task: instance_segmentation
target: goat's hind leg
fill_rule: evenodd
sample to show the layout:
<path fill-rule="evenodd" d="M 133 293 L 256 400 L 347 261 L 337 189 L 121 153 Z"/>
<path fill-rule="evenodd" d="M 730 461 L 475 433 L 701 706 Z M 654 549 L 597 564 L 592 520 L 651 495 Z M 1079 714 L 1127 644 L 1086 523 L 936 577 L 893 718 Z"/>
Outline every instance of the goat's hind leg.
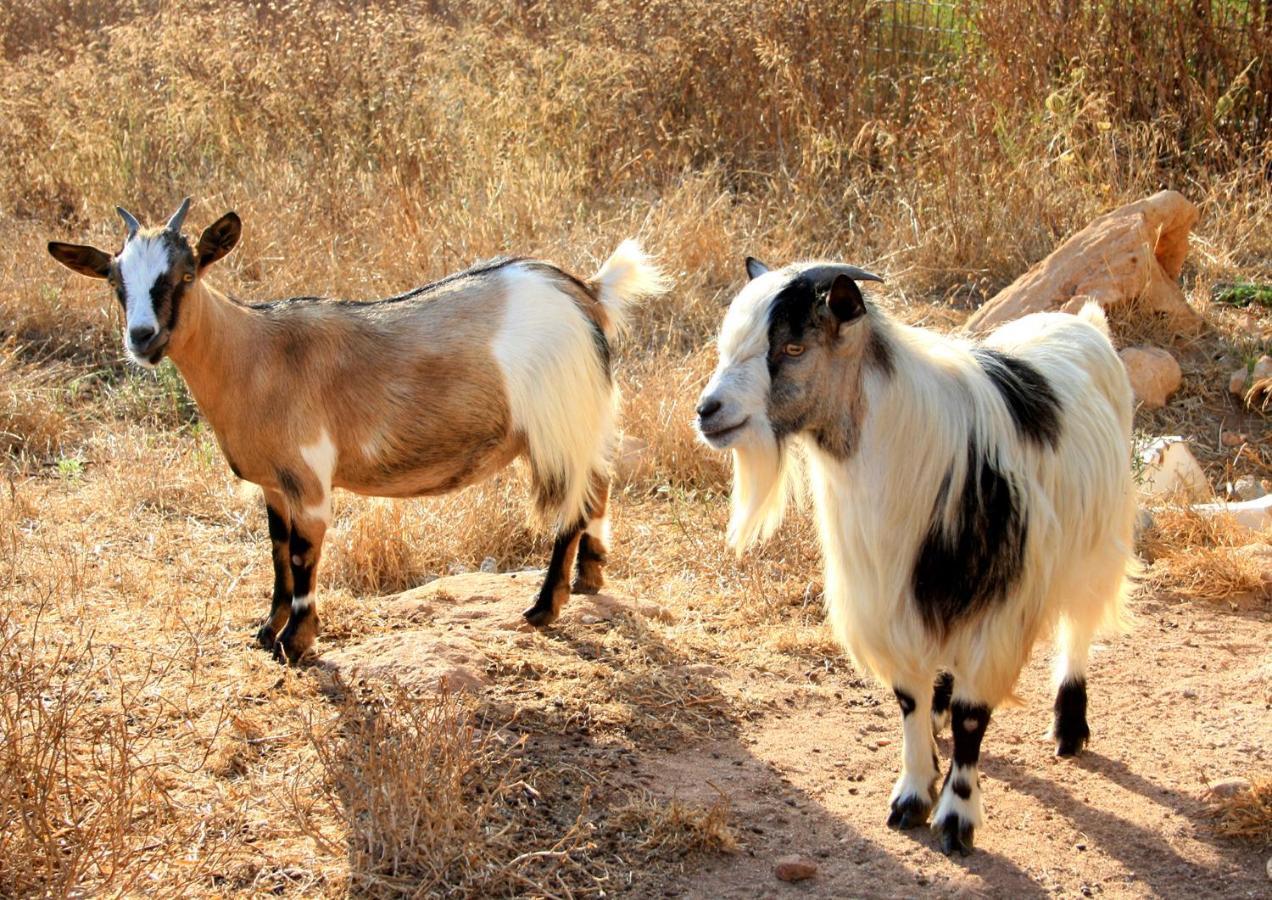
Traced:
<path fill-rule="evenodd" d="M 1052 735 L 1056 743 L 1055 755 L 1059 757 L 1075 756 L 1082 751 L 1089 739 L 1090 733 L 1086 715 L 1087 709 L 1086 672 L 1091 635 L 1091 629 L 1067 617 L 1061 622 L 1058 642 L 1060 652 L 1056 662 L 1056 675 L 1057 691 L 1055 699 Z"/>
<path fill-rule="evenodd" d="M 288 621 L 293 593 L 293 586 L 289 547 L 290 527 L 285 504 L 281 497 L 266 493 L 266 504 L 269 532 L 272 548 L 272 559 L 274 574 L 274 583 L 270 613 L 257 631 L 257 641 L 262 648 L 273 651 L 278 636 Z"/>
<path fill-rule="evenodd" d="M 950 722 L 950 709 L 954 684 L 953 675 L 948 672 L 942 672 L 937 678 L 933 687 L 931 715 L 933 732 L 937 737 Z"/>
<path fill-rule="evenodd" d="M 580 537 L 577 552 L 576 575 L 571 589 L 572 593 L 597 594 L 605 584 L 604 567 L 608 560 L 609 534 L 608 504 L 610 489 L 608 478 L 600 475 L 593 475 L 594 498 L 590 507 L 587 523 Z"/>
<path fill-rule="evenodd" d="M 582 523 L 578 523 L 557 534 L 545 578 L 535 603 L 522 614 L 532 626 L 543 627 L 551 624 L 559 618 L 560 612 L 570 593 L 570 570 L 577 552 L 582 532 Z"/>
<path fill-rule="evenodd" d="M 893 789 L 890 800 L 890 811 L 887 823 L 889 827 L 905 829 L 921 825 L 926 822 L 936 797 L 936 783 L 939 776 L 939 761 L 931 724 L 931 681 L 918 680 L 912 684 L 894 686 L 894 692 L 902 713 L 903 729 L 902 772 Z"/>

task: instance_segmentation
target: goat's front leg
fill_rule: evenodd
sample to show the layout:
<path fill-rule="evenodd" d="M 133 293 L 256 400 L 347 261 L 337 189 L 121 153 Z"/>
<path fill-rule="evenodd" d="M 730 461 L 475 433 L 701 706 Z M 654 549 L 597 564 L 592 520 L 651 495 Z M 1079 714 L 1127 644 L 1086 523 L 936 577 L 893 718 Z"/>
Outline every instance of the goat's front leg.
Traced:
<path fill-rule="evenodd" d="M 570 591 L 570 570 L 578 548 L 582 528 L 580 523 L 558 534 L 554 543 L 552 554 L 544 581 L 534 605 L 522 614 L 531 625 L 538 627 L 550 625 L 558 619 L 562 607 L 568 599 Z"/>
<path fill-rule="evenodd" d="M 278 635 L 283 629 L 288 619 L 293 595 L 293 584 L 290 557 L 290 527 L 283 496 L 266 491 L 265 498 L 274 574 L 274 585 L 270 613 L 257 632 L 257 641 L 265 649 L 273 651 Z"/>
<path fill-rule="evenodd" d="M 316 600 L 316 575 L 327 524 L 323 519 L 311 517 L 292 520 L 289 544 L 291 573 L 293 588 L 289 619 L 277 642 L 275 653 L 282 661 L 296 663 L 312 648 L 319 631 L 319 619 Z"/>
<path fill-rule="evenodd" d="M 981 744 L 990 719 L 991 708 L 986 704 L 956 697 L 951 708 L 951 726 L 953 737 L 953 759 L 940 796 L 932 827 L 940 837 L 942 851 L 948 855 L 957 849 L 964 857 L 972 851 L 974 840 L 974 829 L 982 823 L 983 817 L 978 768 Z"/>
<path fill-rule="evenodd" d="M 939 761 L 931 723 L 931 704 L 930 681 L 918 680 L 893 689 L 902 713 L 903 723 L 902 771 L 893 789 L 890 800 L 890 813 L 887 821 L 888 827 L 906 829 L 926 823 L 936 797 L 936 784 L 939 777 Z"/>
<path fill-rule="evenodd" d="M 572 593 L 597 594 L 605 584 L 604 567 L 607 562 L 609 545 L 608 503 L 610 486 L 608 478 L 600 475 L 593 475 L 594 499 L 590 508 L 585 528 L 580 536 L 577 552 L 577 573 L 571 589 Z"/>

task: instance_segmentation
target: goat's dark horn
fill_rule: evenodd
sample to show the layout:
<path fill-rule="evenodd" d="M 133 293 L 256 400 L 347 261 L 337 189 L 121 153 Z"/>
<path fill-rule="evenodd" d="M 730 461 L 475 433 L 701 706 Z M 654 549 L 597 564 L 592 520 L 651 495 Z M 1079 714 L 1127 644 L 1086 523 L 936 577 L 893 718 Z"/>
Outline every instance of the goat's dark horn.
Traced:
<path fill-rule="evenodd" d="M 868 271 L 854 266 L 844 265 L 842 269 L 844 273 L 856 281 L 872 281 L 882 283 L 885 281 L 882 277 Z"/>
<path fill-rule="evenodd" d="M 124 222 L 128 231 L 128 238 L 132 238 L 137 233 L 141 226 L 137 219 L 130 213 L 121 206 L 117 206 L 116 210 L 118 214 Z"/>
<path fill-rule="evenodd" d="M 165 227 L 167 231 L 179 233 L 185 217 L 188 212 L 191 202 L 191 197 L 186 197 L 182 202 L 180 206 L 169 219 Z"/>

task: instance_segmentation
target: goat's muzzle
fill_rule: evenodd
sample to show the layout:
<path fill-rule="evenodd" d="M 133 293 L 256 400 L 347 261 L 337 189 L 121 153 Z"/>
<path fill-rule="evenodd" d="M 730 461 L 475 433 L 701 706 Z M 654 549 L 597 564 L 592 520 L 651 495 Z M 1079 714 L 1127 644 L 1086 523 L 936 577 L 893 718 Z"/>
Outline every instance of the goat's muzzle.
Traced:
<path fill-rule="evenodd" d="M 719 398 L 711 394 L 704 394 L 696 409 L 697 417 L 696 426 L 704 442 L 715 449 L 722 450 L 728 448 L 749 422 L 749 417 L 733 409 Z"/>

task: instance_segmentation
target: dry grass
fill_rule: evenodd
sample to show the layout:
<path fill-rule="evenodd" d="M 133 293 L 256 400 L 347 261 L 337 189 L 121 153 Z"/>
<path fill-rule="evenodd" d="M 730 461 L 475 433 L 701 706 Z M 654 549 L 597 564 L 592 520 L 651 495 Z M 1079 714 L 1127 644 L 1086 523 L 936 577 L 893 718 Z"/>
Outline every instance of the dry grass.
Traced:
<path fill-rule="evenodd" d="M 1261 847 L 1272 847 L 1272 778 L 1260 778 L 1253 781 L 1250 788 L 1222 797 L 1213 797 L 1208 800 L 1209 813 L 1216 821 L 1216 830 L 1226 837 L 1248 842 Z"/>
<path fill-rule="evenodd" d="M 496 733 L 479 729 L 461 700 L 450 695 L 422 701 L 399 689 L 392 689 L 366 703 L 346 697 L 335 720 L 309 731 L 310 740 L 325 775 L 321 797 L 315 800 L 296 791 L 297 816 L 317 845 L 335 857 L 347 852 L 351 890 L 361 896 L 385 897 L 434 895 L 475 896 L 570 893 L 592 882 L 587 861 L 590 829 L 584 822 L 586 796 L 575 819 L 561 826 L 542 806 L 540 793 L 524 781 L 534 776 L 522 767 L 519 744 L 506 745 Z M 323 802 L 335 810 L 343 829 L 326 829 L 313 812 Z"/>
<path fill-rule="evenodd" d="M 808 520 L 794 516 L 771 546 L 740 564 L 724 549 L 726 461 L 698 448 L 691 426 L 693 400 L 713 365 L 712 337 L 748 252 L 776 262 L 823 253 L 870 265 L 889 277 L 878 297 L 904 319 L 944 329 L 1099 212 L 1167 185 L 1183 190 L 1204 210 L 1184 280 L 1209 328 L 1188 341 L 1120 321 L 1123 338 L 1169 341 L 1185 368 L 1185 389 L 1164 412 L 1139 414 L 1142 429 L 1190 435 L 1215 482 L 1269 470 L 1272 446 L 1262 409 L 1243 410 L 1226 393 L 1227 373 L 1269 349 L 1272 314 L 1209 302 L 1214 284 L 1272 281 L 1272 192 L 1265 175 L 1270 67 L 1231 80 L 1250 61 L 1169 4 L 1143 6 L 1133 22 L 1113 3 L 1064 24 L 1011 2 L 979 4 L 979 42 L 942 64 L 875 68 L 859 53 L 886 4 L 705 3 L 347 3 L 340 0 L 238 4 L 38 0 L 0 10 L 0 324 L 0 866 L 0 893 L 411 893 L 446 883 L 467 894 L 607 892 L 665 859 L 732 846 L 726 811 L 646 798 L 589 805 L 611 756 L 728 731 L 739 714 L 691 665 L 824 671 L 842 661 L 819 629 L 818 554 Z M 174 369 L 142 374 L 120 361 L 118 306 L 100 286 L 57 269 L 42 250 L 48 238 L 118 244 L 117 202 L 152 220 L 194 194 L 193 228 L 233 206 L 247 223 L 243 242 L 214 275 L 220 287 L 253 299 L 311 292 L 362 298 L 392 293 L 498 252 L 541 254 L 586 273 L 622 238 L 638 234 L 677 280 L 674 292 L 640 310 L 618 356 L 626 432 L 643 445 L 616 486 L 614 575 L 628 589 L 677 611 L 675 623 L 630 621 L 516 663 L 486 706 L 417 699 L 390 690 L 349 700 L 314 670 L 281 670 L 249 645 L 271 583 L 260 497 L 235 484 Z M 395 503 L 342 498 L 321 571 L 327 647 L 386 628 L 371 598 L 492 557 L 500 570 L 542 565 L 547 546 L 526 527 L 524 480 L 516 469 L 453 498 Z M 1158 585 L 1187 598 L 1218 599 L 1264 586 L 1236 536 L 1164 511 L 1150 545 Z M 1244 447 L 1224 447 L 1221 429 L 1248 434 Z"/>
<path fill-rule="evenodd" d="M 728 798 L 721 792 L 718 800 L 708 807 L 687 803 L 680 800 L 660 801 L 647 794 L 638 797 L 614 810 L 615 822 L 633 837 L 639 850 L 651 856 L 674 859 L 695 852 L 735 852 L 739 847 L 738 838 L 730 824 Z"/>
<path fill-rule="evenodd" d="M 1148 571 L 1148 582 L 1156 589 L 1210 602 L 1232 601 L 1253 595 L 1265 601 L 1272 597 L 1272 587 L 1268 579 L 1269 565 L 1272 561 L 1272 550 L 1263 534 L 1263 541 L 1225 515 L 1205 515 L 1186 506 L 1164 506 L 1153 511 L 1153 528 L 1144 536 L 1141 552 L 1151 565 Z"/>

